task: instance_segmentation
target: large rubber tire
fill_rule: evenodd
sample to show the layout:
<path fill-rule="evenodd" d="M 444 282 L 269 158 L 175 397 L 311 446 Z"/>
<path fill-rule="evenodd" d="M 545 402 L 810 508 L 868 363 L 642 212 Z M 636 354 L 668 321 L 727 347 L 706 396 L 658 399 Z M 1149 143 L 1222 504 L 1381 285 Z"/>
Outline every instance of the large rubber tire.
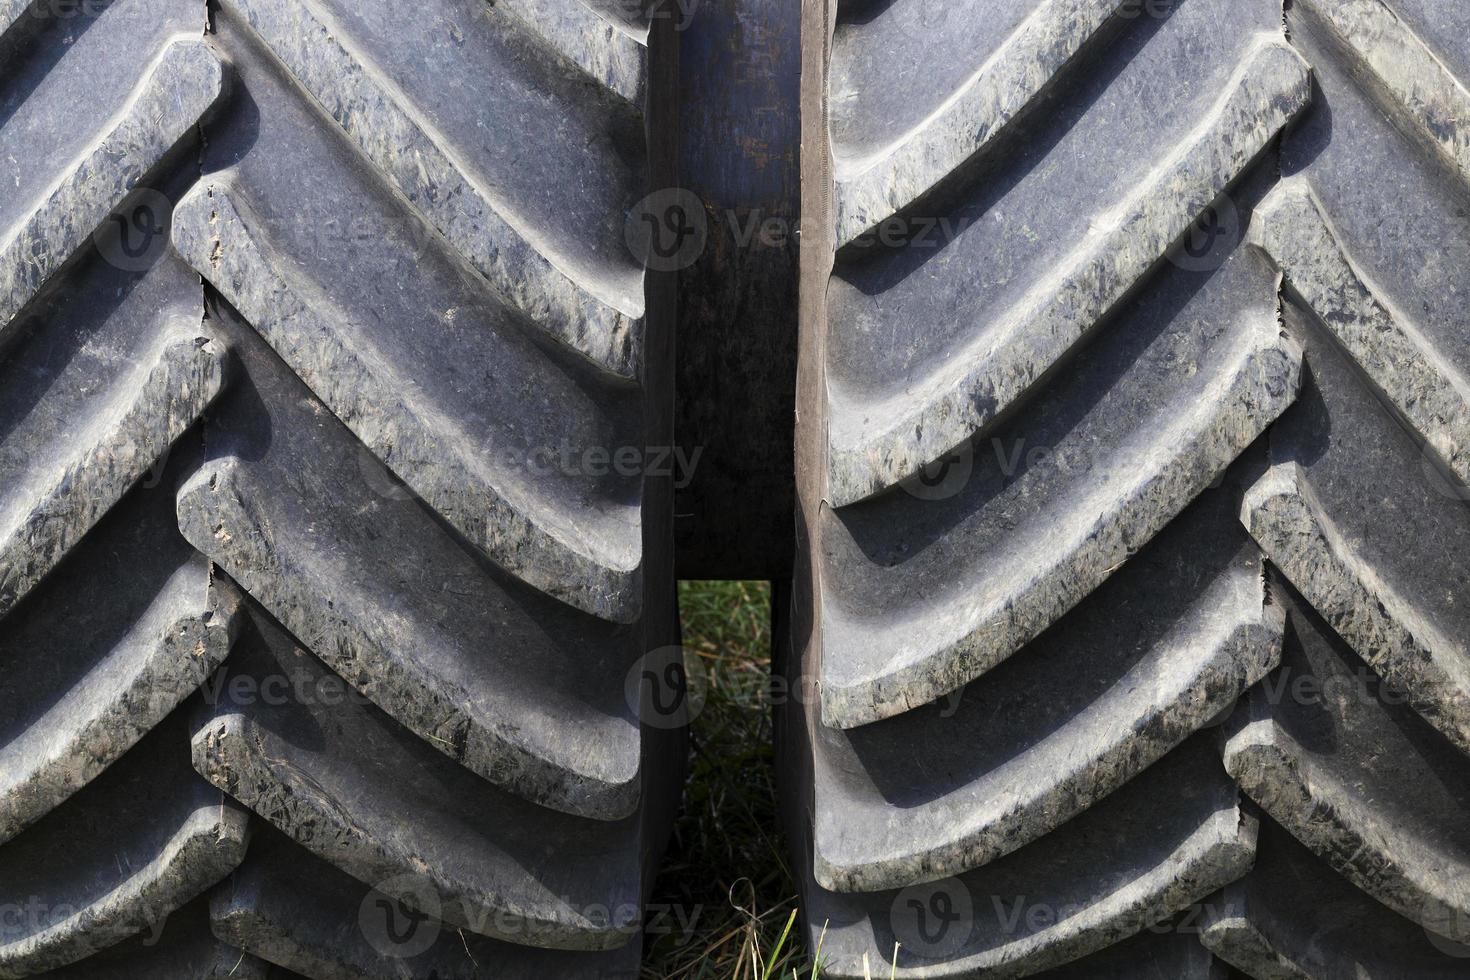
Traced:
<path fill-rule="evenodd" d="M 0 977 L 636 977 L 643 903 L 681 785 L 683 713 L 667 480 L 643 461 L 671 441 L 671 284 L 624 241 L 647 189 L 669 181 L 673 52 L 666 24 L 614 0 L 365 0 L 115 0 L 0 2 L 0 587 Z"/>
<path fill-rule="evenodd" d="M 809 7 L 804 27 L 802 328 L 798 405 L 800 547 L 786 655 L 794 696 L 779 716 L 785 805 L 810 936 L 827 976 L 968 977 L 1455 977 L 1470 976 L 1469 746 L 1470 510 L 1469 316 L 1456 298 L 1470 266 L 1470 11 L 1433 0 L 1295 0 L 1238 0 L 1046 0 L 1030 3 L 829 0 Z"/>

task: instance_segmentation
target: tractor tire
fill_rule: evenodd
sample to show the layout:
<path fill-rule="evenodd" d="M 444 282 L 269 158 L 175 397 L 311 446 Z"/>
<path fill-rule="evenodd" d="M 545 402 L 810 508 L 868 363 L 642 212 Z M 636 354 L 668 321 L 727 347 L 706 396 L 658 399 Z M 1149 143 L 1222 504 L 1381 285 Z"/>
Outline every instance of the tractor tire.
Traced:
<path fill-rule="evenodd" d="M 379 0 L 0 0 L 0 591 L 0 977 L 631 978 L 638 974 L 643 906 L 681 788 L 685 712 L 673 573 L 671 485 L 643 462 L 672 441 L 672 278 L 646 262 L 639 201 L 673 180 L 672 100 L 678 65 L 667 22 L 617 0 L 433 0 L 410 7 Z"/>
<path fill-rule="evenodd" d="M 797 446 L 799 546 L 783 653 L 789 698 L 778 714 L 784 808 L 811 942 L 827 977 L 1470 977 L 1470 832 L 1470 658 L 1457 638 L 1470 633 L 1470 386 L 1470 319 L 1457 295 L 1470 269 L 1470 12 L 1431 0 L 1294 0 L 1233 0 L 829 1 L 808 5 L 803 26 L 803 220 Z"/>

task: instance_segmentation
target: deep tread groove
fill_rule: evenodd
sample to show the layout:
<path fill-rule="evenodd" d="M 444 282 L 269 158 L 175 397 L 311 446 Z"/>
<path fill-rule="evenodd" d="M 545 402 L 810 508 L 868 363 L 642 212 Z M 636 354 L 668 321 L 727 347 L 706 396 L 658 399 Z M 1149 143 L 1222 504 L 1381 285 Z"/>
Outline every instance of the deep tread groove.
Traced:
<path fill-rule="evenodd" d="M 110 514 L 29 601 L 4 620 L 0 651 L 6 677 L 0 681 L 0 845 L 65 801 L 123 755 L 203 683 L 228 653 L 238 626 L 238 597 L 226 583 L 210 582 L 206 561 L 186 545 L 176 530 L 172 491 L 167 484 L 139 490 Z"/>
<path fill-rule="evenodd" d="M 1128 0 L 1046 0 L 1035 8 L 1009 37 L 952 91 L 942 92 L 941 104 L 921 122 L 874 151 L 836 146 L 836 240 L 839 247 L 874 229 L 918 199 L 989 144 L 1092 39 Z M 892 47 L 878 42 L 901 40 L 917 45 L 921 38 L 906 38 L 889 23 L 904 17 L 903 3 L 893 3 L 875 20 L 848 29 L 852 39 L 835 56 L 837 71 L 875 70 L 895 55 Z M 955 3 L 945 18 L 946 27 L 963 20 L 966 27 L 980 32 L 990 12 L 974 4 Z M 844 111 L 860 115 L 865 107 L 860 104 Z"/>
<path fill-rule="evenodd" d="M 1094 219 L 1089 232 L 1009 309 L 992 317 L 982 317 L 937 367 L 911 377 L 877 398 L 833 381 L 830 406 L 831 446 L 827 496 L 834 506 L 848 505 L 896 484 L 973 437 L 979 435 L 1039 381 L 1150 271 L 1207 207 L 1259 156 L 1271 140 L 1309 101 L 1309 71 L 1299 56 L 1279 40 L 1261 39 L 1247 56 L 1208 117 L 1177 150 L 1158 164 L 1130 199 Z M 882 320 L 906 315 L 901 300 Z M 870 324 L 866 329 L 893 330 L 895 323 Z"/>
<path fill-rule="evenodd" d="M 925 500 L 923 487 L 907 488 L 861 505 L 824 513 L 826 590 L 821 694 L 825 721 L 850 728 L 901 713 L 972 682 L 1015 653 L 1106 580 L 1225 469 L 1296 396 L 1301 351 L 1280 333 L 1274 312 L 1273 279 L 1261 264 L 1242 254 L 1202 288 L 1182 276 L 1164 277 L 1171 299 L 1140 305 L 1012 425 L 976 445 L 968 484 L 950 500 Z M 1050 451 L 1032 465 L 1034 446 Z M 1158 321 L 1175 318 L 1166 331 Z"/>
<path fill-rule="evenodd" d="M 429 947 L 416 955 L 395 957 L 382 935 L 363 933 L 360 911 L 366 902 L 389 904 L 400 922 L 416 913 L 312 855 L 273 828 L 256 829 L 250 858 L 226 887 L 215 891 L 210 916 L 215 934 L 263 959 L 319 980 L 398 980 L 405 975 L 438 977 L 442 980 L 477 980 L 489 971 L 502 980 L 632 980 L 638 975 L 640 947 L 636 942 L 610 953 L 545 950 L 499 942 L 466 931 L 440 930 Z"/>
<path fill-rule="evenodd" d="M 309 697 L 275 706 L 262 697 L 235 701 L 230 684 L 211 714 L 201 720 L 193 736 L 194 764 L 210 781 L 321 857 L 397 900 L 416 906 L 420 881 L 440 899 L 439 915 L 446 924 L 514 943 L 556 949 L 612 949 L 626 945 L 641 919 L 637 820 L 602 823 L 548 813 L 499 790 L 418 739 L 406 738 L 393 721 L 360 699 L 332 697 L 344 684 L 314 658 L 300 655 L 291 637 L 258 612 L 226 668 L 233 676 L 251 678 L 258 690 L 273 676 L 286 677 L 291 691 L 311 692 Z M 327 731 L 338 735 L 324 745 L 309 747 L 313 733 Z M 412 834 L 402 834 L 402 813 L 416 814 Z M 597 921 L 590 909 L 616 910 L 607 922 Z"/>
<path fill-rule="evenodd" d="M 183 708 L 134 747 L 124 757 L 46 817 L 0 848 L 0 878 L 12 894 L 35 896 L 38 914 L 19 917 L 0 934 L 0 977 L 21 978 L 45 969 L 67 966 L 149 928 L 226 876 L 244 857 L 249 827 L 245 812 L 202 781 L 189 764 Z"/>
<path fill-rule="evenodd" d="M 1229 524 L 1232 494 L 1212 490 L 1111 580 L 1039 638 L 1014 662 L 934 705 L 852 732 L 820 727 L 816 736 L 820 763 L 815 790 L 815 873 L 823 888 L 866 891 L 903 886 L 916 868 L 946 876 L 979 867 L 1053 831 L 1127 782 L 1224 712 L 1279 661 L 1282 625 L 1280 606 L 1266 603 L 1259 552 Z M 926 766 L 917 772 L 912 764 L 912 745 L 928 746 Z M 887 819 L 893 805 L 904 808 L 901 822 Z M 1115 642 L 1120 634 L 1135 640 L 1126 646 Z"/>
<path fill-rule="evenodd" d="M 0 339 L 13 326 L 17 315 L 63 264 L 87 245 L 93 232 L 134 187 L 173 147 L 194 133 L 195 127 L 224 92 L 225 70 L 208 46 L 193 40 L 179 39 L 165 48 L 111 130 L 54 182 L 22 221 L 0 233 Z"/>
<path fill-rule="evenodd" d="M 479 564 L 382 466 L 228 310 L 220 308 L 213 322 L 236 337 L 250 380 L 220 406 L 207 461 L 178 494 L 179 527 L 187 540 L 213 560 L 326 664 L 427 744 L 480 776 L 544 806 L 605 820 L 624 818 L 636 808 L 640 793 L 638 724 L 624 693 L 624 680 L 637 658 L 629 633 L 530 593 Z"/>
<path fill-rule="evenodd" d="M 1179 799 L 1149 785 L 1214 740 L 1227 770 L 1198 769 L 1243 793 L 1239 827 L 1252 827 L 1249 856 L 1209 877 L 1222 889 L 1133 938 L 1130 915 L 1103 901 L 1059 902 L 1027 938 L 997 934 L 982 954 L 961 945 L 899 953 L 899 976 L 1249 976 L 1267 980 L 1470 977 L 1470 840 L 1461 829 L 1470 799 L 1470 563 L 1470 318 L 1458 296 L 1470 272 L 1470 12 L 1428 0 L 1188 0 L 1143 26 L 1098 29 L 1094 3 L 990 10 L 987 25 L 962 1 L 940 27 L 910 22 L 920 4 L 831 2 L 804 17 L 804 241 L 798 456 L 802 539 L 785 655 L 792 689 L 820 691 L 819 707 L 790 707 L 779 717 L 785 803 L 813 943 L 825 934 L 843 975 L 884 974 L 899 930 L 881 925 L 910 907 L 940 915 L 913 887 L 954 874 L 984 895 L 1016 871 L 1070 862 L 1059 887 L 1076 889 L 1105 866 L 1132 889 L 1167 865 L 1106 842 L 1134 807 L 1182 819 Z M 1213 452 L 1193 448 L 1170 427 L 1221 403 L 1185 382 L 1221 370 L 1200 346 L 1157 357 L 1170 330 L 1196 338 L 1249 319 L 1290 367 L 1238 405 Z M 981 63 L 998 72 L 1037 24 L 1076 15 L 1024 85 L 999 85 L 987 102 Z M 864 42 L 907 25 L 889 47 L 930 53 L 873 81 L 862 74 Z M 1236 655 L 1208 694 L 1189 685 L 1192 670 L 1221 665 L 1219 637 L 1231 622 L 1255 632 L 1255 651 Z M 909 230 L 932 207 L 943 237 L 864 235 L 880 220 Z M 1087 463 L 1071 483 L 1023 452 L 1030 446 Z M 963 922 L 970 935 L 997 931 L 983 900 Z M 1140 180 L 1113 174 L 1140 159 L 1150 161 Z M 1159 636 L 1189 638 L 1165 658 Z M 1161 478 L 1177 460 L 1194 479 Z M 905 173 L 883 169 L 913 147 Z M 1078 928 L 1098 908 L 1106 926 Z"/>
<path fill-rule="evenodd" d="M 371 338 L 363 338 L 352 313 L 334 304 L 320 288 L 289 269 L 246 200 L 225 181 L 198 185 L 176 210 L 175 240 L 181 252 L 235 307 L 367 446 L 461 533 L 519 578 L 592 614 L 622 622 L 636 621 L 640 584 L 637 516 L 611 506 L 605 514 L 568 513 L 566 503 L 539 499 L 546 483 L 497 465 L 496 453 L 485 453 L 461 417 L 468 414 L 401 368 L 395 351 L 376 349 Z"/>
<path fill-rule="evenodd" d="M 426 114 L 343 31 L 329 5 L 311 0 L 225 0 L 224 6 L 250 27 L 382 174 L 484 275 L 492 287 L 552 336 L 615 375 L 636 380 L 643 346 L 642 278 L 569 271 L 570 259 L 556 254 L 496 187 L 505 175 L 473 174 Z"/>
<path fill-rule="evenodd" d="M 405 976 L 404 961 L 372 948 L 358 918 L 371 886 L 394 873 L 426 874 L 444 894 L 441 942 L 417 964 L 461 977 L 635 977 L 642 907 L 682 781 L 680 712 L 644 732 L 639 667 L 670 671 L 678 654 L 666 489 L 641 467 L 646 447 L 672 444 L 666 414 L 670 282 L 646 271 L 622 238 L 632 203 L 671 174 L 672 146 L 660 132 L 671 80 L 667 27 L 601 0 L 428 0 L 405 22 L 396 4 L 301 0 L 124 0 L 60 11 L 0 0 L 0 179 L 17 190 L 0 203 L 0 655 L 7 667 L 0 718 L 0 906 L 37 897 L 41 918 L 0 916 L 0 975 L 100 980 Z M 636 447 L 636 471 L 579 471 L 553 454 Z M 279 681 L 330 686 L 341 703 L 322 705 Z M 272 917 L 309 894 L 313 916 Z M 286 889 L 246 895 L 265 876 Z M 267 839 L 246 853 L 252 825 Z"/>

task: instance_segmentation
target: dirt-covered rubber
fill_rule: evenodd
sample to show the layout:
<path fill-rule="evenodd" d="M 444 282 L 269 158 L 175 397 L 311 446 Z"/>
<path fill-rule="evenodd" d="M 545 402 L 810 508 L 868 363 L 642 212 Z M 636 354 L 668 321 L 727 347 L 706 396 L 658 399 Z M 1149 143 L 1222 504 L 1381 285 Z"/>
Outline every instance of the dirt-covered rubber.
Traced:
<path fill-rule="evenodd" d="M 644 268 L 624 234 L 638 199 L 669 177 L 669 82 L 678 72 L 665 29 L 640 6 L 597 0 L 434 0 L 409 7 L 377 0 L 114 0 L 99 4 L 0 1 L 0 628 L 0 977 L 634 977 L 643 902 L 680 787 L 681 715 L 668 482 L 640 465 L 671 438 L 670 281 Z"/>
<path fill-rule="evenodd" d="M 1470 264 L 1470 13 L 1426 0 L 1192 0 L 1040 0 L 1030 3 L 835 0 L 809 6 L 804 27 L 802 329 L 798 405 L 799 556 L 786 656 L 792 697 L 780 713 L 785 804 L 810 937 L 831 977 L 1224 976 L 1230 969 L 1265 978 L 1470 976 L 1470 861 L 1465 582 L 1470 572 L 1466 315 L 1458 298 Z"/>

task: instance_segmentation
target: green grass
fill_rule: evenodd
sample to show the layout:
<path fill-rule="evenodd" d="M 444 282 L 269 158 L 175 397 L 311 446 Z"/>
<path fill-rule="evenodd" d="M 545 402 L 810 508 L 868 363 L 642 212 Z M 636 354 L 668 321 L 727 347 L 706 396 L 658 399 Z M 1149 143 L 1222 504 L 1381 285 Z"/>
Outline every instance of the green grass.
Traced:
<path fill-rule="evenodd" d="M 818 977 L 797 919 L 797 894 L 776 812 L 769 687 L 771 640 L 769 583 L 760 582 L 680 582 L 680 601 L 686 657 L 708 687 L 703 707 L 691 726 L 691 769 L 684 806 L 653 894 L 655 906 L 678 908 L 689 926 L 648 937 L 643 976 L 648 980 L 809 980 Z"/>

